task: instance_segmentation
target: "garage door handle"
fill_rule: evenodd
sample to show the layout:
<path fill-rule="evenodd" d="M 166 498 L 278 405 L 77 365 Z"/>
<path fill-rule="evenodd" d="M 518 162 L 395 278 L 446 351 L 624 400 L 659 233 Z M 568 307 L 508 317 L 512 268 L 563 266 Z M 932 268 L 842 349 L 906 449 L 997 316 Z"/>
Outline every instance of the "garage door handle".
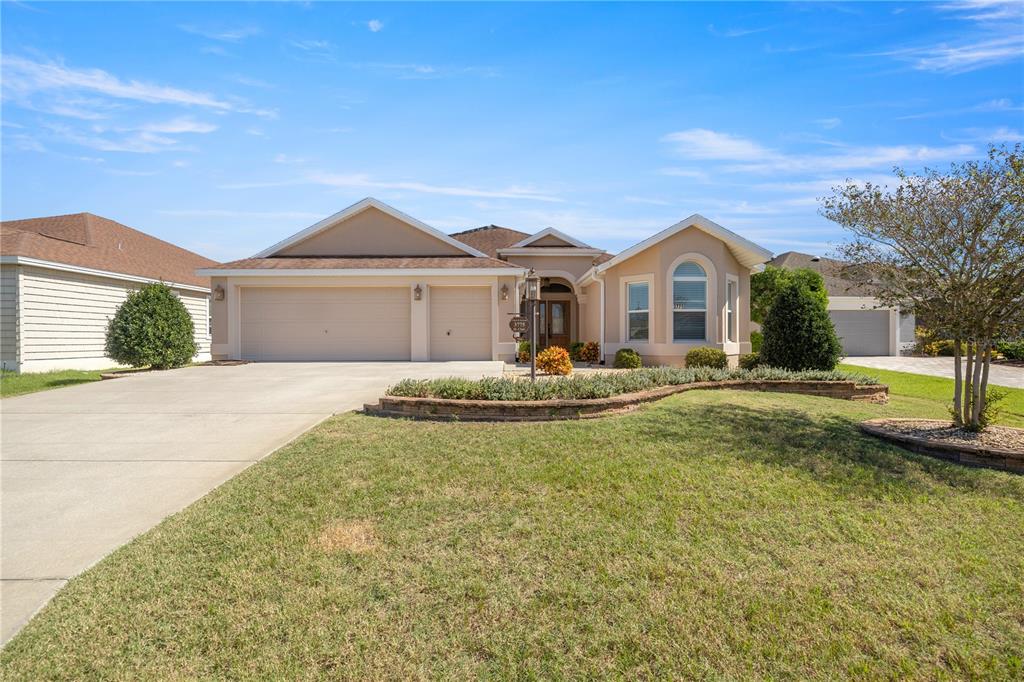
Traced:
<path fill-rule="evenodd" d="M 451 329 L 447 330 L 446 334 L 447 336 L 451 336 L 451 330 L 449 330 Z"/>

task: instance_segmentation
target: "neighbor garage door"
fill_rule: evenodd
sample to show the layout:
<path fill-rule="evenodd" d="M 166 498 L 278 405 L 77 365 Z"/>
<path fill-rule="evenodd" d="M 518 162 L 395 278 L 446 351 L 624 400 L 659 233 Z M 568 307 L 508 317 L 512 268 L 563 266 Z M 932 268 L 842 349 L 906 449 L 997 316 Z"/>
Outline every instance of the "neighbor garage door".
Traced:
<path fill-rule="evenodd" d="M 491 343 L 491 292 L 489 287 L 430 287 L 430 358 L 435 361 L 454 360 L 488 360 L 492 358 Z"/>
<path fill-rule="evenodd" d="M 244 359 L 267 361 L 377 361 L 410 359 L 410 291 L 406 288 L 346 288 L 263 287 L 241 289 L 241 354 Z"/>
<path fill-rule="evenodd" d="M 830 311 L 836 332 L 840 339 L 846 356 L 889 356 L 889 312 L 885 310 L 856 310 L 854 311 Z"/>

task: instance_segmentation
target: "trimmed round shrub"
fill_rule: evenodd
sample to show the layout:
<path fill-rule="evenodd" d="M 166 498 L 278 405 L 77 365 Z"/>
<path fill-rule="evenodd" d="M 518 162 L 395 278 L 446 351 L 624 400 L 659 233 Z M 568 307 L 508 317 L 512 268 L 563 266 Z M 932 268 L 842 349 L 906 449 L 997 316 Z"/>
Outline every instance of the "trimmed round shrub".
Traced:
<path fill-rule="evenodd" d="M 1007 359 L 1012 360 L 1024 360 L 1024 340 L 1019 340 L 1015 341 L 1000 341 L 995 344 L 997 351 Z"/>
<path fill-rule="evenodd" d="M 759 353 L 761 349 L 763 342 L 763 333 L 759 331 L 750 331 L 751 349 L 752 353 Z"/>
<path fill-rule="evenodd" d="M 740 368 L 749 370 L 761 365 L 760 354 L 756 352 L 752 353 L 741 355 L 738 362 Z"/>
<path fill-rule="evenodd" d="M 580 362 L 595 364 L 600 362 L 600 345 L 596 342 L 586 342 L 578 354 L 578 358 Z"/>
<path fill-rule="evenodd" d="M 584 347 L 585 344 L 581 342 L 573 342 L 570 346 L 569 351 L 569 355 L 571 360 L 576 361 L 580 361 L 580 353 Z"/>
<path fill-rule="evenodd" d="M 617 351 L 615 355 L 613 364 L 614 368 L 623 369 L 634 369 L 642 367 L 642 360 L 638 352 L 631 348 L 624 348 Z"/>
<path fill-rule="evenodd" d="M 194 338 L 194 326 L 190 315 L 182 302 L 167 285 L 160 283 L 146 284 L 137 291 L 131 292 L 109 321 L 106 334 L 106 354 L 117 363 L 139 367 L 150 366 L 156 369 L 164 369 L 185 365 L 198 353 Z"/>
<path fill-rule="evenodd" d="M 537 358 L 537 368 L 542 372 L 551 375 L 569 375 L 572 371 L 572 365 L 568 351 L 562 347 L 556 346 L 551 346 L 538 353 Z"/>
<path fill-rule="evenodd" d="M 725 369 L 728 365 L 728 359 L 726 353 L 722 350 L 709 347 L 700 347 L 690 350 L 685 357 L 685 365 L 688 367 L 710 367 L 720 369 Z"/>
<path fill-rule="evenodd" d="M 815 294 L 797 282 L 788 286 L 780 292 L 770 309 L 763 325 L 764 340 L 760 354 L 761 364 L 796 371 L 808 369 L 833 370 L 841 357 L 841 346 L 826 308 Z"/>

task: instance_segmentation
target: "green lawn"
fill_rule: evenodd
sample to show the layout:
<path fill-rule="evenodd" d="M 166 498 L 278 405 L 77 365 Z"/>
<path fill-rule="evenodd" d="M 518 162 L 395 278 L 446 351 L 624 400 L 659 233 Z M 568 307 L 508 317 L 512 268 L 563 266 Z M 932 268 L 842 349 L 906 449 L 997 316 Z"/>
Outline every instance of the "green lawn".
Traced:
<path fill-rule="evenodd" d="M 101 373 L 113 370 L 61 370 L 49 372 L 31 373 L 24 373 L 20 374 L 8 371 L 0 371 L 0 397 L 9 397 L 78 384 L 99 381 Z"/>
<path fill-rule="evenodd" d="M 952 379 L 862 367 L 852 364 L 840 364 L 839 369 L 878 377 L 882 383 L 889 385 L 891 394 L 907 398 L 907 404 L 924 409 L 934 410 L 937 406 L 940 417 L 948 417 L 947 406 L 952 404 L 954 383 Z M 997 389 L 1006 392 L 1006 396 L 1000 403 L 1001 415 L 996 422 L 1012 426 L 1024 427 L 1024 390 L 1000 387 Z"/>
<path fill-rule="evenodd" d="M 74 579 L 0 655 L 5 679 L 250 679 L 559 678 L 1020 679 L 1024 671 L 1024 476 L 961 467 L 917 456 L 858 434 L 856 421 L 881 415 L 943 416 L 942 404 L 897 395 L 888 407 L 782 394 L 710 391 L 681 394 L 623 416 L 588 421 L 505 425 L 410 422 L 350 414 L 332 418 Z"/>

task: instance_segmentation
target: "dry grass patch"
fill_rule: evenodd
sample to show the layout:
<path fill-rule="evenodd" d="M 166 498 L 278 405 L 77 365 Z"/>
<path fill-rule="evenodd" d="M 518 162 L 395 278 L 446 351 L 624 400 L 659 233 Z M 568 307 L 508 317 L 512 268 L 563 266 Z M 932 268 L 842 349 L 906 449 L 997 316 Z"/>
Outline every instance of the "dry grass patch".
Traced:
<path fill-rule="evenodd" d="M 332 522 L 325 527 L 319 535 L 314 538 L 312 543 L 315 548 L 329 553 L 346 552 L 361 554 L 372 551 L 377 545 L 374 530 L 374 526 L 371 522 L 363 520 L 345 520 Z"/>

